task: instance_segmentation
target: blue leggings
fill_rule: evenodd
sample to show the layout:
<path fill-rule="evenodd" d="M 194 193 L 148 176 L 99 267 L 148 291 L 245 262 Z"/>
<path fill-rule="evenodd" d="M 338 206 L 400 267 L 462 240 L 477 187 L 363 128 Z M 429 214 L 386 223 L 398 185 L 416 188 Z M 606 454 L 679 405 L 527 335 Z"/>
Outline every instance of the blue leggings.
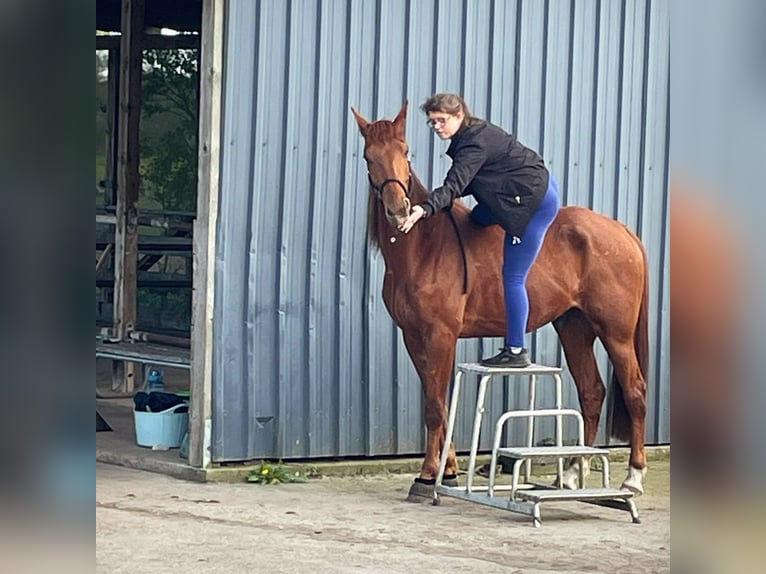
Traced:
<path fill-rule="evenodd" d="M 529 312 L 529 302 L 526 284 L 528 274 L 541 248 L 547 230 L 557 214 L 560 203 L 558 187 L 554 179 L 550 176 L 548 189 L 541 204 L 523 233 L 520 242 L 514 243 L 514 237 L 506 233 L 504 245 L 503 279 L 507 325 L 505 344 L 512 347 L 523 347 Z M 471 218 L 475 223 L 485 226 L 497 223 L 496 218 L 484 204 L 478 203 L 472 211 Z"/>

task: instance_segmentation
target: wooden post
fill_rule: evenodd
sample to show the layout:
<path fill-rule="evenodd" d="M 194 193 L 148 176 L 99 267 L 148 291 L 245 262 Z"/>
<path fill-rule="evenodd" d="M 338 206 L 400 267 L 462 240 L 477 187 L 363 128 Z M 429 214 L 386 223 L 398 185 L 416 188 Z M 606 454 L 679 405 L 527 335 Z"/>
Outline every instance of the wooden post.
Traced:
<path fill-rule="evenodd" d="M 212 411 L 211 402 L 212 389 L 214 285 L 217 217 L 218 213 L 221 118 L 222 73 L 223 69 L 224 11 L 225 0 L 203 0 L 200 51 L 200 70 L 199 143 L 197 217 L 193 233 L 193 284 L 191 364 L 191 386 L 189 464 L 203 469 L 209 466 L 211 461 L 211 450 Z"/>
<path fill-rule="evenodd" d="M 105 205 L 115 205 L 115 198 L 117 158 L 117 128 L 119 104 L 120 48 L 116 47 L 108 51 L 108 70 L 106 124 L 106 160 L 104 177 L 105 181 Z"/>
<path fill-rule="evenodd" d="M 139 193 L 139 133 L 141 104 L 142 48 L 144 21 L 144 0 L 122 0 L 119 91 L 120 97 L 118 128 L 117 199 L 116 208 L 113 337 L 121 339 L 135 326 L 137 310 L 136 292 L 137 280 L 137 205 Z M 129 393 L 134 387 L 134 367 L 132 363 L 114 362 L 113 383 Z"/>

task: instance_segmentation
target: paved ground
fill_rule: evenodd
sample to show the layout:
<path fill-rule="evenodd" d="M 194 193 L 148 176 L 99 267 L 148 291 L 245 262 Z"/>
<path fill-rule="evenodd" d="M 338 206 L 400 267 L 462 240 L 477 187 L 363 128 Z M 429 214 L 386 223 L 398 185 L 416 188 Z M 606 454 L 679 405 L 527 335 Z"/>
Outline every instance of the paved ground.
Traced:
<path fill-rule="evenodd" d="M 307 483 L 270 486 L 251 484 L 194 483 L 142 471 L 104 464 L 97 465 L 96 554 L 97 572 L 134 574 L 180 572 L 235 574 L 249 572 L 310 573 L 449 571 L 536 573 L 657 573 L 670 571 L 670 508 L 669 461 L 654 461 L 646 480 L 647 494 L 636 500 L 643 524 L 631 524 L 629 513 L 575 502 L 542 504 L 543 527 L 535 529 L 527 516 L 447 498 L 439 507 L 404 502 L 413 475 L 390 475 L 316 479 Z M 613 482 L 623 477 L 622 463 L 613 464 Z"/>

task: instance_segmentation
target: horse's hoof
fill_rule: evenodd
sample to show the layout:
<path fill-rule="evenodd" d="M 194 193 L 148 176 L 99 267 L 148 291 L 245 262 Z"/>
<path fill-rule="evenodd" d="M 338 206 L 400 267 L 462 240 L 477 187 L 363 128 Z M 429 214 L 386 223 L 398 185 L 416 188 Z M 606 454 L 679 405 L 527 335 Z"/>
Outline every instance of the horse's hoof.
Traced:
<path fill-rule="evenodd" d="M 561 488 L 570 490 L 574 490 L 579 488 L 579 474 L 576 470 L 572 472 L 568 469 L 561 478 L 561 482 L 560 483 L 557 477 L 554 481 L 554 486 Z"/>
<path fill-rule="evenodd" d="M 459 486 L 457 478 L 457 475 L 446 475 L 446 473 L 443 477 L 442 482 L 443 485 L 449 487 L 455 487 Z"/>
<path fill-rule="evenodd" d="M 564 472 L 562 478 L 559 488 L 574 490 L 580 488 L 580 462 L 576 461 L 569 466 Z M 583 472 L 584 476 L 588 476 L 590 473 L 590 464 L 586 458 L 583 462 Z"/>
<path fill-rule="evenodd" d="M 646 468 L 641 469 L 637 469 L 633 467 L 629 467 L 628 476 L 622 484 L 620 488 L 630 490 L 637 496 L 644 494 L 643 479 L 646 473 Z"/>
<path fill-rule="evenodd" d="M 559 487 L 564 489 L 571 490 L 575 490 L 579 488 L 579 481 L 577 477 L 569 477 L 564 479 Z"/>
<path fill-rule="evenodd" d="M 424 479 L 419 477 L 414 479 L 406 500 L 409 502 L 421 503 L 433 500 L 435 479 Z M 457 475 L 453 474 L 445 474 L 442 479 L 442 485 L 449 487 L 458 487 Z"/>
<path fill-rule="evenodd" d="M 432 479 L 429 480 L 416 478 L 409 491 L 406 501 L 408 502 L 419 503 L 430 502 L 433 500 L 434 486 L 435 481 Z"/>

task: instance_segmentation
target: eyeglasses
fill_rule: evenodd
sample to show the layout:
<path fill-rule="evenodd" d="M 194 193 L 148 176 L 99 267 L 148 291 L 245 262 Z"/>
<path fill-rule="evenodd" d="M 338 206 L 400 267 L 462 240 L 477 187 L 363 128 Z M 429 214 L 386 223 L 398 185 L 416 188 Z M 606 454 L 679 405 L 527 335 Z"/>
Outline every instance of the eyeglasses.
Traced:
<path fill-rule="evenodd" d="M 430 119 L 426 122 L 429 127 L 433 128 L 444 126 L 451 116 L 447 116 L 449 117 L 440 118 L 436 118 Z"/>

